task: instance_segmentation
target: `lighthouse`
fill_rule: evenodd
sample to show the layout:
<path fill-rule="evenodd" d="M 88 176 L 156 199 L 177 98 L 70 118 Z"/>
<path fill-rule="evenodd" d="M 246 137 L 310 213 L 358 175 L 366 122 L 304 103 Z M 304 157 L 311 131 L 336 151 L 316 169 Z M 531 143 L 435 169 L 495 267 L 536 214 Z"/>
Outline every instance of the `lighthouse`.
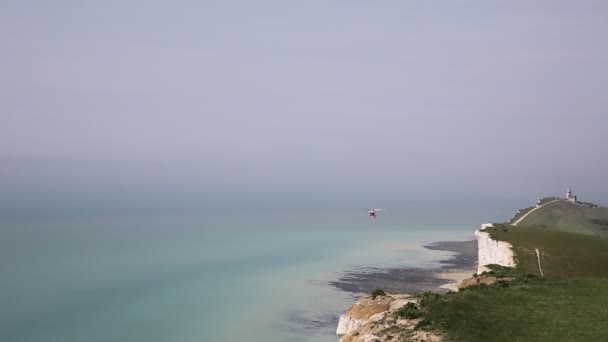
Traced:
<path fill-rule="evenodd" d="M 565 200 L 570 202 L 573 203 L 577 203 L 577 196 L 574 195 L 573 196 L 570 188 L 567 188 L 565 198 Z"/>

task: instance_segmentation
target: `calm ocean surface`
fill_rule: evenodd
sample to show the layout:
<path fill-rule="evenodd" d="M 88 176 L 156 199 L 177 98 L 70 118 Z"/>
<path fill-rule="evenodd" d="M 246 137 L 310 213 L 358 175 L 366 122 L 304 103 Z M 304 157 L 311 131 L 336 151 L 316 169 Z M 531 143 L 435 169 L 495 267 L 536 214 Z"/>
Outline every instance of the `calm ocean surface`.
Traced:
<path fill-rule="evenodd" d="M 381 213 L 375 222 L 368 220 L 366 211 L 347 211 L 309 211 L 249 213 L 117 215 L 37 219 L 4 219 L 0 226 L 0 341 L 28 342 L 53 341 L 61 342 L 82 341 L 249 341 L 338 341 L 334 334 L 337 317 L 353 300 L 352 295 L 332 288 L 326 282 L 337 279 L 341 272 L 361 266 L 433 266 L 448 253 L 421 249 L 422 242 L 473 239 L 472 231 L 481 223 L 479 217 L 420 215 L 396 211 Z"/>

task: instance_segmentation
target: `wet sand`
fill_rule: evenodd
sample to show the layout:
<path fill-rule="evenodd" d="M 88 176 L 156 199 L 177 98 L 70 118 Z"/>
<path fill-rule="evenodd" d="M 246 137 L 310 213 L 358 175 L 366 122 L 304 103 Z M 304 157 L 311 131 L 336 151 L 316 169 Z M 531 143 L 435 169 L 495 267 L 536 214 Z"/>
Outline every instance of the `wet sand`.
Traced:
<path fill-rule="evenodd" d="M 370 293 L 373 289 L 380 288 L 390 293 L 409 293 L 413 294 L 428 291 L 443 293 L 448 291 L 449 286 L 444 285 L 454 283 L 456 279 L 461 279 L 466 275 L 470 276 L 477 271 L 477 240 L 468 241 L 446 241 L 436 242 L 423 246 L 431 250 L 456 252 L 453 257 L 440 261 L 440 267 L 431 269 L 406 267 L 402 268 L 361 268 L 346 272 L 336 281 L 331 281 L 330 285 L 344 291 L 350 292 L 354 295 L 359 295 L 363 293 Z"/>

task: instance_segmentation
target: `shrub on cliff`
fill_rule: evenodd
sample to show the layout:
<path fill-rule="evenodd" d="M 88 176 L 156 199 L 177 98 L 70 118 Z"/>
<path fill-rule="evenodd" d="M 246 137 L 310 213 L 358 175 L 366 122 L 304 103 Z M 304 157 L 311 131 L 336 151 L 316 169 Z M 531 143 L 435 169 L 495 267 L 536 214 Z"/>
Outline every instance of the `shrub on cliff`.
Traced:
<path fill-rule="evenodd" d="M 371 293 L 372 299 L 374 299 L 379 296 L 382 297 L 382 296 L 386 296 L 386 294 L 384 290 L 377 288 L 379 289 L 374 289 Z"/>
<path fill-rule="evenodd" d="M 396 311 L 396 316 L 408 319 L 413 319 L 418 318 L 421 316 L 421 312 L 417 305 L 412 302 L 410 302 L 400 308 Z"/>
<path fill-rule="evenodd" d="M 420 295 L 420 307 L 423 308 L 429 303 L 432 302 L 439 300 L 441 296 L 440 294 L 428 291 Z"/>

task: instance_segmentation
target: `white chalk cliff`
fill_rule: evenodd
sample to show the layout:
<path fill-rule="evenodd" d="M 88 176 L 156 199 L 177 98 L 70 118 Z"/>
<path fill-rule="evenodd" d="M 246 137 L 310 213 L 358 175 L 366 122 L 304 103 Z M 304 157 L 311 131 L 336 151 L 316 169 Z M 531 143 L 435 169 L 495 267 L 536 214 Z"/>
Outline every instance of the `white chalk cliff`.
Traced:
<path fill-rule="evenodd" d="M 414 329 L 415 325 L 421 319 L 407 319 L 394 317 L 393 313 L 405 305 L 409 302 L 417 303 L 417 299 L 409 295 L 388 295 L 375 297 L 365 296 L 361 298 L 351 306 L 345 314 L 341 315 L 336 333 L 341 342 L 374 342 L 379 341 L 384 342 L 391 341 L 396 337 L 406 338 L 407 337 L 413 340 L 430 341 L 441 341 L 439 336 L 429 332 L 420 331 Z M 392 327 L 390 334 L 387 329 Z"/>
<path fill-rule="evenodd" d="M 491 271 L 486 265 L 495 264 L 510 267 L 515 267 L 514 255 L 512 249 L 512 245 L 506 242 L 493 240 L 487 232 L 481 231 L 487 228 L 494 226 L 490 223 L 487 223 L 482 225 L 480 230 L 475 231 L 475 235 L 478 241 L 478 269 L 477 273 L 480 274 L 485 271 Z"/>
<path fill-rule="evenodd" d="M 356 331 L 368 322 L 379 318 L 377 314 L 385 312 L 389 310 L 390 304 L 395 299 L 391 296 L 379 296 L 373 299 L 367 296 L 360 299 L 350 307 L 346 313 L 340 316 L 336 334 L 340 338 L 348 334 Z"/>

